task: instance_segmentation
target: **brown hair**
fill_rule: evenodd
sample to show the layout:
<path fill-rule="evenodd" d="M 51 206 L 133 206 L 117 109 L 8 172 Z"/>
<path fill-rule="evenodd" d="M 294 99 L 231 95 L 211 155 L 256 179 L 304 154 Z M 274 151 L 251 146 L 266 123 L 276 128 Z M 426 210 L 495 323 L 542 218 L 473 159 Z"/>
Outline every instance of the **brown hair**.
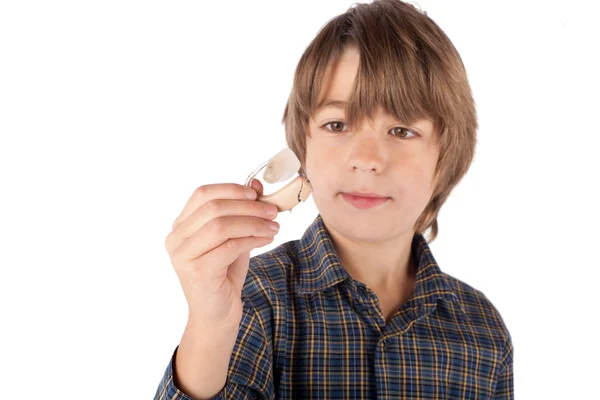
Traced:
<path fill-rule="evenodd" d="M 309 118 L 314 115 L 328 65 L 336 62 L 347 46 L 356 46 L 361 54 L 356 80 L 346 108 L 347 125 L 352 126 L 367 115 L 370 119 L 375 106 L 380 106 L 394 117 L 408 124 L 422 118 L 431 119 L 438 134 L 440 152 L 435 171 L 433 195 L 415 224 L 414 231 L 422 234 L 431 227 L 430 243 L 438 234 L 437 214 L 451 192 L 468 170 L 474 156 L 478 126 L 474 100 L 461 57 L 447 36 L 427 14 L 400 0 L 375 0 L 369 4 L 354 3 L 346 12 L 328 21 L 320 30 L 301 56 L 295 71 L 292 90 L 283 114 L 287 145 L 301 160 L 300 174 L 305 175 L 306 136 Z"/>

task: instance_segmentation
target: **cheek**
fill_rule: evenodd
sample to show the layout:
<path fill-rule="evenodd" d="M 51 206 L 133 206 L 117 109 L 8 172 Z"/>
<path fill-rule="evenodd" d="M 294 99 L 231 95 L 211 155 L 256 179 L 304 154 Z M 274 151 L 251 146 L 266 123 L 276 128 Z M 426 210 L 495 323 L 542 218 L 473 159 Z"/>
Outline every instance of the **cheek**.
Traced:
<path fill-rule="evenodd" d="M 410 170 L 412 173 L 407 176 L 406 183 L 416 198 L 429 198 L 432 189 L 433 169 L 426 165 L 416 163 L 416 165 L 412 165 Z"/>
<path fill-rule="evenodd" d="M 327 150 L 313 139 L 307 138 L 306 155 L 305 154 L 306 162 L 306 171 L 310 180 L 319 180 L 321 176 L 325 174 L 332 163 L 328 162 L 329 157 Z M 318 176 L 311 176 L 318 172 Z"/>
<path fill-rule="evenodd" d="M 308 177 L 311 182 L 311 186 L 315 197 L 319 197 L 322 194 L 328 193 L 337 189 L 339 182 L 335 175 L 336 169 L 332 163 L 324 162 L 322 157 L 315 157 L 314 153 L 307 156 L 306 163 L 306 172 Z"/>

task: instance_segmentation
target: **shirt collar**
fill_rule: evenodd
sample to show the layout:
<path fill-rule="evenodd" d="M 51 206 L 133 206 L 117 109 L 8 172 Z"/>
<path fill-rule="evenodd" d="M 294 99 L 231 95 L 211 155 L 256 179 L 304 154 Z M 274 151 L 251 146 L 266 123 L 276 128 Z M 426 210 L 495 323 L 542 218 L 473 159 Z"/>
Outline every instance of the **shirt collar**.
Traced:
<path fill-rule="evenodd" d="M 338 257 L 331 238 L 320 214 L 314 220 L 297 243 L 297 248 L 299 271 L 297 276 L 298 294 L 306 294 L 321 291 L 350 278 Z M 416 302 L 420 309 L 426 308 L 431 309 L 436 307 L 439 298 L 449 306 L 467 315 L 456 293 L 452 288 L 446 276 L 441 270 L 437 263 L 425 238 L 420 233 L 416 233 L 413 238 L 412 245 L 412 253 L 417 259 L 417 274 L 415 283 L 414 296 Z"/>

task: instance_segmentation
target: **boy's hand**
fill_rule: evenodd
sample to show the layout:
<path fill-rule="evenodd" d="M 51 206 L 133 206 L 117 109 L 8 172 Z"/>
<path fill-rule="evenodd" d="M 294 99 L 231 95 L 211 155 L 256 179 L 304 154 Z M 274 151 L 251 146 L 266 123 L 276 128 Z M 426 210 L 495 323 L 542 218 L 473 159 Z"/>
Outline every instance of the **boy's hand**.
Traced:
<path fill-rule="evenodd" d="M 234 183 L 212 184 L 201 186 L 195 190 L 181 213 L 174 222 L 171 233 L 166 238 L 165 245 L 185 295 L 189 309 L 189 318 L 196 323 L 214 328 L 235 326 L 236 331 L 242 315 L 241 291 L 247 275 L 251 250 L 272 242 L 276 231 L 270 229 L 268 225 L 273 224 L 278 228 L 279 224 L 273 220 L 278 214 L 275 206 L 247 198 L 245 194 L 254 192 L 260 196 L 263 190 L 261 182 L 253 178 L 252 188 Z M 267 214 L 268 209 L 275 210 L 274 214 Z"/>

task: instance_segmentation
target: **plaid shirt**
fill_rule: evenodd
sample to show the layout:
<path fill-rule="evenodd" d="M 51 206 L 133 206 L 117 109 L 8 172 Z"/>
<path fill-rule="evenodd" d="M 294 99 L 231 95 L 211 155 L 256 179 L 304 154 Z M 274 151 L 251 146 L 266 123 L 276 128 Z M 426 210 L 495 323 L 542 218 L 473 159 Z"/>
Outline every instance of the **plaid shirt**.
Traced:
<path fill-rule="evenodd" d="M 350 277 L 337 256 L 330 237 L 319 214 L 300 239 L 287 242 L 265 253 L 252 257 L 242 296 L 245 303 L 238 336 L 231 357 L 226 385 L 213 399 L 513 399 L 513 350 L 511 336 L 499 312 L 482 292 L 440 270 L 424 237 L 417 233 L 412 240 L 412 253 L 418 266 L 413 294 L 386 325 L 375 293 L 364 284 Z M 155 395 L 155 399 L 192 399 L 174 386 L 173 373 L 176 347 Z"/>

